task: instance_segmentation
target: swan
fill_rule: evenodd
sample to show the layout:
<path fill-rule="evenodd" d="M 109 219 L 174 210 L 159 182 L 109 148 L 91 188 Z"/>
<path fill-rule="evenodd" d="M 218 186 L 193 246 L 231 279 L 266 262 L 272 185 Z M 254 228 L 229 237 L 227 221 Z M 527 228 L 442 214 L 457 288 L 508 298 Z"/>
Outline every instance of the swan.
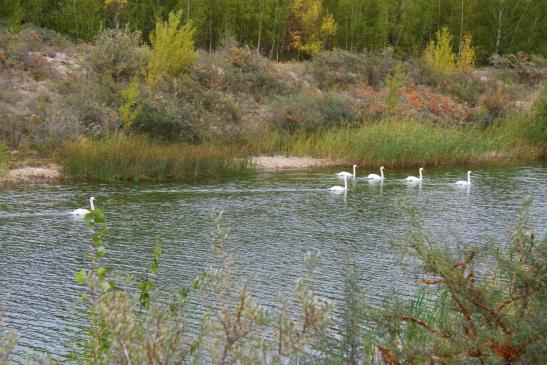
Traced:
<path fill-rule="evenodd" d="M 384 166 L 381 166 L 380 168 L 381 176 L 376 174 L 370 174 L 365 178 L 372 180 L 384 180 L 384 176 L 383 169 L 384 171 Z"/>
<path fill-rule="evenodd" d="M 353 165 L 353 174 L 352 174 L 348 172 L 343 171 L 343 172 L 336 173 L 337 176 L 341 178 L 345 178 L 354 177 L 356 176 L 356 171 L 357 165 Z"/>
<path fill-rule="evenodd" d="M 348 187 L 347 186 L 347 177 L 344 176 L 344 187 L 340 186 L 333 186 L 329 188 L 329 191 L 336 192 L 343 192 L 347 191 Z"/>
<path fill-rule="evenodd" d="M 81 208 L 74 210 L 71 214 L 73 215 L 80 216 L 88 214 L 90 211 L 90 210 L 89 210 Z M 89 199 L 91 211 L 93 210 L 94 210 L 94 203 L 95 197 L 92 197 Z"/>
<path fill-rule="evenodd" d="M 456 182 L 455 184 L 459 186 L 470 186 L 471 184 L 471 171 L 468 171 L 467 174 L 467 181 L 461 180 Z"/>
<path fill-rule="evenodd" d="M 418 178 L 414 176 L 409 176 L 404 180 L 411 182 L 421 182 L 423 179 L 422 173 L 424 169 L 422 166 L 419 170 L 419 178 Z"/>

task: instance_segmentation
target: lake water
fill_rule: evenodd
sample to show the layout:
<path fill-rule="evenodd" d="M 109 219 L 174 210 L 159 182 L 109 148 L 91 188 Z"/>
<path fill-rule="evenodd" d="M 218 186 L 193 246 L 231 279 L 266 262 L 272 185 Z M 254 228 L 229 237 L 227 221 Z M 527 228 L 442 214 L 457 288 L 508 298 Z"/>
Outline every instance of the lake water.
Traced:
<path fill-rule="evenodd" d="M 335 300 L 342 298 L 344 262 L 348 256 L 355 261 L 364 279 L 361 284 L 368 300 L 375 305 L 395 292 L 405 296 L 411 296 L 417 289 L 415 262 L 402 258 L 396 247 L 403 239 L 408 227 L 401 207 L 411 204 L 426 226 L 447 246 L 479 244 L 490 237 L 504 243 L 505 233 L 511 228 L 524 196 L 531 195 L 534 199 L 532 212 L 538 234 L 542 237 L 547 231 L 547 164 L 523 167 L 484 168 L 474 171 L 471 189 L 459 188 L 450 183 L 467 177 L 463 169 L 426 169 L 422 185 L 407 185 L 400 180 L 409 174 L 416 175 L 417 171 L 386 171 L 386 182 L 370 183 L 361 178 L 350 180 L 347 194 L 335 195 L 326 190 L 329 186 L 344 184 L 328 170 L 270 173 L 262 173 L 251 179 L 211 182 L 203 184 L 43 184 L 0 188 L 0 309 L 6 316 L 6 327 L 21 332 L 21 352 L 31 349 L 46 350 L 58 355 L 67 352 L 82 321 L 74 306 L 82 288 L 74 283 L 74 273 L 84 267 L 90 236 L 85 224 L 68 213 L 74 208 L 87 207 L 89 195 L 96 196 L 96 205 L 105 210 L 110 230 L 108 237 L 108 264 L 118 272 L 140 275 L 149 263 L 151 249 L 159 236 L 164 242 L 159 274 L 159 289 L 166 293 L 177 288 L 187 287 L 193 278 L 211 265 L 210 245 L 213 232 L 212 211 L 224 210 L 224 224 L 229 230 L 228 248 L 236 253 L 239 270 L 251 277 L 255 294 L 265 304 L 274 303 L 279 292 L 291 293 L 294 281 L 304 273 L 303 255 L 306 251 L 320 252 L 322 258 L 318 271 L 318 289 L 322 296 Z"/>

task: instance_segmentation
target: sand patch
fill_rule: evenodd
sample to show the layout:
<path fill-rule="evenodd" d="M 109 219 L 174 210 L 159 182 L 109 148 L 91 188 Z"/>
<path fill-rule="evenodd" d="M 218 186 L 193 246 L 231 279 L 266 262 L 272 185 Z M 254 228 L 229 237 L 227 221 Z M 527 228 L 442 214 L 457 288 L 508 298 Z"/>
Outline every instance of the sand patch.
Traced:
<path fill-rule="evenodd" d="M 48 181 L 57 180 L 61 178 L 61 167 L 55 164 L 51 164 L 46 167 L 26 167 L 10 170 L 6 176 L 6 180 L 9 182 L 20 182 L 43 181 Z"/>
<path fill-rule="evenodd" d="M 338 162 L 328 159 L 321 159 L 310 157 L 290 157 L 279 155 L 274 156 L 256 156 L 252 158 L 252 162 L 259 170 L 284 170 L 301 169 L 322 167 L 335 166 L 339 165 Z"/>

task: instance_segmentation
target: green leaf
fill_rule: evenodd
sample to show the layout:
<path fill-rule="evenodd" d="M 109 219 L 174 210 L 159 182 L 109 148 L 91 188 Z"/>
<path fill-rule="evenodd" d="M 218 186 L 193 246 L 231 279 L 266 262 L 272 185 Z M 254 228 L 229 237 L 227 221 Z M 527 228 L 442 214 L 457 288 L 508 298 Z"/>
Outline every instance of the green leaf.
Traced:
<path fill-rule="evenodd" d="M 105 247 L 102 245 L 98 247 L 97 252 L 97 256 L 100 257 L 104 256 L 105 255 L 107 251 Z"/>
<path fill-rule="evenodd" d="M 111 284 L 110 286 L 110 282 L 104 281 L 100 284 L 100 286 L 102 291 L 105 292 L 106 292 L 112 289 Z"/>
<path fill-rule="evenodd" d="M 85 284 L 86 276 L 86 272 L 85 270 L 81 270 L 75 274 L 75 279 L 77 283 L 81 285 Z"/>

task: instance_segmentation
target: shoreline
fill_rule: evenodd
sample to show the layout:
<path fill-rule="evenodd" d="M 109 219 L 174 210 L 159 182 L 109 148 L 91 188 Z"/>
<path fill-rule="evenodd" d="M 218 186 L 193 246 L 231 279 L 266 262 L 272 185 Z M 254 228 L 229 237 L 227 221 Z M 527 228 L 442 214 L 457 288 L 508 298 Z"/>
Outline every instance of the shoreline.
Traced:
<path fill-rule="evenodd" d="M 259 172 L 277 172 L 323 168 L 351 166 L 350 162 L 343 161 L 326 158 L 319 158 L 308 156 L 289 156 L 276 154 L 278 155 L 259 155 L 250 157 L 251 162 Z M 0 187 L 7 185 L 14 184 L 49 183 L 70 180 L 70 178 L 66 178 L 61 165 L 52 161 L 50 161 L 39 167 L 31 166 L 24 166 L 8 170 L 4 177 L 0 177 Z M 509 165 L 514 166 L 541 163 L 547 162 L 543 159 L 527 160 L 520 160 L 497 154 L 492 154 L 486 158 L 471 164 L 474 166 L 505 166 Z M 421 164 L 403 164 L 391 166 L 391 168 L 408 168 L 417 166 Z M 427 167 L 442 168 L 444 164 L 435 165 L 426 163 L 422 165 Z M 371 164 L 364 163 L 360 163 L 360 167 L 371 167 Z M 167 181 L 176 181 L 173 179 L 167 179 Z M 464 166 L 461 163 L 456 165 Z"/>

